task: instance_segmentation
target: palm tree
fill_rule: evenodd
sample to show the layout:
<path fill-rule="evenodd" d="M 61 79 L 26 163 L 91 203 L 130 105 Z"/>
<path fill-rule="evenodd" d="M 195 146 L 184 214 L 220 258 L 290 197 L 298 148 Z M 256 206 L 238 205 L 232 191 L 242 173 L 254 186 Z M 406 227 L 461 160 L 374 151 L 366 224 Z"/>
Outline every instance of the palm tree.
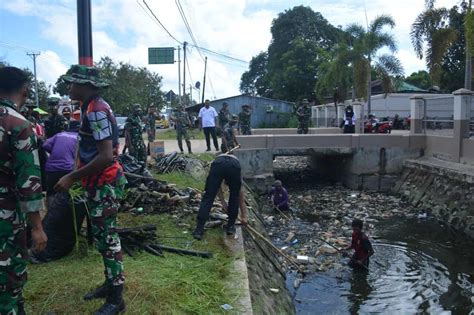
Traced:
<path fill-rule="evenodd" d="M 382 15 L 375 18 L 365 30 L 361 25 L 355 24 L 349 25 L 346 30 L 350 35 L 352 43 L 352 60 L 354 72 L 354 83 L 359 96 L 366 94 L 368 112 L 371 113 L 371 92 L 372 70 L 375 70 L 377 76 L 381 78 L 383 83 L 383 88 L 387 92 L 393 88 L 393 77 L 398 77 L 403 75 L 403 68 L 398 58 L 393 55 L 397 50 L 396 42 L 392 34 L 385 32 L 384 28 L 388 27 L 392 29 L 395 25 L 393 18 L 387 15 Z M 388 48 L 392 54 L 389 54 L 377 55 L 377 52 L 384 47 Z M 366 93 L 361 92 L 365 86 Z"/>
<path fill-rule="evenodd" d="M 445 8 L 434 8 L 434 0 L 427 0 L 425 3 L 425 11 L 419 14 L 412 26 L 410 35 L 413 46 L 417 55 L 421 60 L 425 55 L 428 70 L 434 84 L 439 85 L 441 74 L 441 69 L 443 58 L 447 50 L 456 39 L 458 35 L 457 31 L 449 26 L 449 11 Z M 426 48 L 424 50 L 424 44 L 426 44 Z"/>

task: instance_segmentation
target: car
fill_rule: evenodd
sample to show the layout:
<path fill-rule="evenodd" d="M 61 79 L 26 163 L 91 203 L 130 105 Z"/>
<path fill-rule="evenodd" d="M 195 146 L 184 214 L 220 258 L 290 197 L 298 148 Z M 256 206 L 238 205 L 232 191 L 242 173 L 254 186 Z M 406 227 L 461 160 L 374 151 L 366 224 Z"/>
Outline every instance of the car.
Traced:
<path fill-rule="evenodd" d="M 156 118 L 155 125 L 156 129 L 164 129 L 169 128 L 169 122 L 166 116 L 167 115 L 161 115 L 161 118 L 157 119 Z"/>
<path fill-rule="evenodd" d="M 116 117 L 116 119 L 118 130 L 119 137 L 124 137 L 125 135 L 125 124 L 128 117 Z"/>

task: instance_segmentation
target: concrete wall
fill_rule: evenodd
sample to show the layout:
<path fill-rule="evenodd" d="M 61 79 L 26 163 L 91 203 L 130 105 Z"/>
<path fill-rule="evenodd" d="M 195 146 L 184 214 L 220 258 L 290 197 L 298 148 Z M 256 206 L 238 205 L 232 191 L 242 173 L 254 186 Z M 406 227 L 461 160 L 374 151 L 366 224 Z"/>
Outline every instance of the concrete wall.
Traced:
<path fill-rule="evenodd" d="M 430 135 L 426 135 L 426 144 L 425 153 L 426 155 L 449 161 L 454 158 L 453 153 L 455 149 L 454 141 L 453 137 L 435 136 Z"/>
<path fill-rule="evenodd" d="M 474 165 L 474 139 L 470 138 L 472 139 L 463 139 L 462 146 L 461 163 L 465 164 Z"/>
<path fill-rule="evenodd" d="M 256 129 L 252 129 L 252 134 L 255 135 L 278 135 L 287 134 L 285 135 L 293 134 L 297 134 L 297 128 L 260 128 Z M 342 133 L 342 129 L 338 128 L 309 128 L 309 134 L 340 134 Z"/>

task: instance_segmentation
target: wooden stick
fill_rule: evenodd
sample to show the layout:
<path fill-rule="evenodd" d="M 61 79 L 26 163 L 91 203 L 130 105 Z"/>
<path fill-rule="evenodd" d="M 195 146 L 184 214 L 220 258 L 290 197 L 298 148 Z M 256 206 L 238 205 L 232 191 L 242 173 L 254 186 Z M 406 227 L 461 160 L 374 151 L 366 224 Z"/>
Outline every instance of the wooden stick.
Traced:
<path fill-rule="evenodd" d="M 295 266 L 298 270 L 300 272 L 303 274 L 304 274 L 304 270 L 302 270 L 299 266 L 294 260 L 294 259 L 283 252 L 278 248 L 269 240 L 249 225 L 247 225 L 247 227 L 249 230 L 250 231 L 256 235 L 269 245 L 274 250 L 283 257 L 289 262 Z"/>
<path fill-rule="evenodd" d="M 275 207 L 275 208 L 285 219 L 290 220 L 290 218 L 283 213 L 278 207 Z"/>

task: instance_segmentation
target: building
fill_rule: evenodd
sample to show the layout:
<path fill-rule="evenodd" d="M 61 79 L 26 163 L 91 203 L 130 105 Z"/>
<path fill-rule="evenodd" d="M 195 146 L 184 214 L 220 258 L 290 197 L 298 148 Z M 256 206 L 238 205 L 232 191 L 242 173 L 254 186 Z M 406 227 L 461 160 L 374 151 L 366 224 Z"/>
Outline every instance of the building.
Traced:
<path fill-rule="evenodd" d="M 218 113 L 224 102 L 228 104 L 229 111 L 233 114 L 237 114 L 241 111 L 242 105 L 247 104 L 252 108 L 251 127 L 254 128 L 277 127 L 286 127 L 289 119 L 294 112 L 294 103 L 285 101 L 248 95 L 238 95 L 234 96 L 210 101 L 210 105 L 214 107 Z M 189 112 L 198 113 L 203 104 L 198 104 L 185 108 Z"/>

